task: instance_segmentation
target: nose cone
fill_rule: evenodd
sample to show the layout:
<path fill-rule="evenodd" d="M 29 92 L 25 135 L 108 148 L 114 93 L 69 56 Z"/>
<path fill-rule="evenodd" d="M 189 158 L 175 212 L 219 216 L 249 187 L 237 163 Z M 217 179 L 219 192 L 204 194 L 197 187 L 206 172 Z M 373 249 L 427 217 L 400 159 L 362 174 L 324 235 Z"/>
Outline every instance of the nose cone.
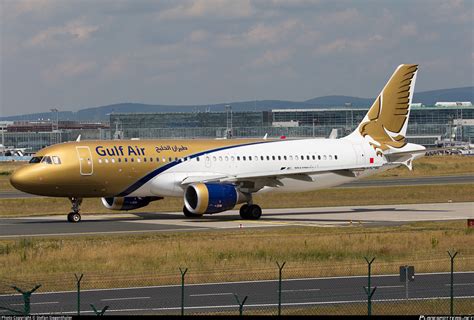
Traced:
<path fill-rule="evenodd" d="M 26 192 L 31 192 L 30 188 L 31 186 L 31 178 L 28 173 L 28 168 L 20 168 L 16 170 L 15 170 L 11 176 L 10 178 L 10 182 L 12 186 L 21 191 Z"/>

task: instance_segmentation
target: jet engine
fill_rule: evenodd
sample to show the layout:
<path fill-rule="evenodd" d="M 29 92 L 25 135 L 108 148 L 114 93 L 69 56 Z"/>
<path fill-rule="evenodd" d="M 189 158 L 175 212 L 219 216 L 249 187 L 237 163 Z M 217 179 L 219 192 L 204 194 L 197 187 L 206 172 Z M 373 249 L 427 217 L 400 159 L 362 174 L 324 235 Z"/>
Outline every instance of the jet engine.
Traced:
<path fill-rule="evenodd" d="M 109 197 L 107 198 L 102 198 L 102 202 L 104 206 L 108 209 L 113 210 L 132 210 L 147 206 L 150 202 L 163 199 L 158 197 Z"/>
<path fill-rule="evenodd" d="M 200 214 L 209 213 L 207 214 L 217 213 L 232 209 L 236 204 L 248 201 L 248 196 L 237 190 L 235 186 L 231 184 L 213 183 L 198 183 L 189 185 L 185 190 L 184 199 L 185 206 L 188 211 L 194 214 Z"/>

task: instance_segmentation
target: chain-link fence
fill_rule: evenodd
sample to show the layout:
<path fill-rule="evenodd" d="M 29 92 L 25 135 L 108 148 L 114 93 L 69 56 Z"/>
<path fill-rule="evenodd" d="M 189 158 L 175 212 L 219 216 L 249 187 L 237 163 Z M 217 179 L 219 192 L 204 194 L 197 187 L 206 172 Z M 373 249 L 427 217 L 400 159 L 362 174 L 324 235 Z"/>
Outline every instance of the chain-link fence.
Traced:
<path fill-rule="evenodd" d="M 361 258 L 361 264 L 337 264 L 324 268 L 314 264 L 294 265 L 290 262 L 279 261 L 271 264 L 265 269 L 254 269 L 250 266 L 220 270 L 199 271 L 181 267 L 168 274 L 157 274 L 152 271 L 146 274 L 134 274 L 132 269 L 129 274 L 72 274 L 64 274 L 38 278 L 31 281 L 16 279 L 2 279 L 0 283 L 0 315 L 47 313 L 72 315 L 79 314 L 169 314 L 174 315 L 187 314 L 315 315 L 322 314 L 340 315 L 423 314 L 474 314 L 474 267 L 474 257 L 455 256 L 453 251 L 447 258 L 412 262 L 400 261 L 379 263 L 375 257 Z M 428 272 L 431 265 L 433 270 L 439 270 L 439 265 L 445 265 L 446 272 Z M 463 266 L 462 270 L 456 270 L 456 265 Z M 416 271 L 423 270 L 423 274 Z"/>

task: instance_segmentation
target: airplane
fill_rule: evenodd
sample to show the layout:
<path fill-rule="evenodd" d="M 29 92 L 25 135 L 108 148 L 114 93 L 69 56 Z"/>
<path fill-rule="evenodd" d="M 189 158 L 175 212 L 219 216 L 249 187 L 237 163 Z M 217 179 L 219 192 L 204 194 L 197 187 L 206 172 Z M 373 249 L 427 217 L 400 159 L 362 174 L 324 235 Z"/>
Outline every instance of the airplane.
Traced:
<path fill-rule="evenodd" d="M 347 136 L 337 139 L 316 139 L 282 140 L 260 139 L 188 140 L 107 140 L 66 142 L 47 147 L 37 152 L 28 164 L 16 170 L 10 178 L 11 184 L 19 190 L 36 195 L 70 198 L 73 210 L 66 216 L 69 222 L 81 221 L 80 206 L 83 198 L 93 197 L 102 198 L 103 206 L 112 210 L 131 210 L 147 206 L 150 202 L 169 197 L 183 197 L 183 212 L 186 217 L 194 218 L 230 210 L 242 203 L 239 212 L 242 219 L 255 220 L 261 217 L 263 209 L 252 201 L 255 193 L 276 192 L 303 192 L 336 186 L 404 164 L 411 171 L 413 160 L 425 155 L 425 147 L 406 142 L 406 133 L 418 67 L 414 64 L 403 64 L 398 66 L 355 131 Z"/>

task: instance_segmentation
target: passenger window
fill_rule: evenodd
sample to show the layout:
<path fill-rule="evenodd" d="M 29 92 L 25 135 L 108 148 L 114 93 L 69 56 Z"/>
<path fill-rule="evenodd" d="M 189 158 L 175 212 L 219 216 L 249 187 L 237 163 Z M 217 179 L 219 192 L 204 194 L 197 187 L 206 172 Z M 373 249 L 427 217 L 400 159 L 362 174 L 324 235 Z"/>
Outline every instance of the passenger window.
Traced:
<path fill-rule="evenodd" d="M 278 160 L 281 160 L 281 156 L 278 156 Z"/>
<path fill-rule="evenodd" d="M 164 156 L 162 159 L 162 162 L 166 162 L 166 158 Z"/>
<path fill-rule="evenodd" d="M 270 157 L 268 156 L 266 156 L 268 162 L 270 159 Z"/>
<path fill-rule="evenodd" d="M 234 161 L 235 160 L 234 156 L 231 156 L 231 161 Z"/>
<path fill-rule="evenodd" d="M 295 160 L 298 160 L 299 159 L 297 155 L 295 155 Z"/>
<path fill-rule="evenodd" d="M 243 156 L 242 159 L 244 161 L 246 161 L 246 156 Z"/>
<path fill-rule="evenodd" d="M 336 155 L 334 157 L 336 161 L 338 158 L 338 156 Z"/>
<path fill-rule="evenodd" d="M 173 161 L 171 157 L 169 157 L 168 161 L 169 159 L 169 162 L 172 162 Z"/>
<path fill-rule="evenodd" d="M 121 158 L 118 158 L 118 162 L 120 163 L 121 162 Z"/>
<path fill-rule="evenodd" d="M 134 158 L 131 158 L 131 162 L 134 162 Z"/>
<path fill-rule="evenodd" d="M 310 160 L 310 156 L 308 154 L 307 156 L 307 160 Z"/>
<path fill-rule="evenodd" d="M 199 163 L 200 159 L 199 157 L 200 156 L 196 157 L 196 161 L 198 161 Z"/>
<path fill-rule="evenodd" d="M 99 158 L 98 161 L 98 163 L 102 163 L 102 159 Z"/>
<path fill-rule="evenodd" d="M 327 160 L 327 156 L 325 154 L 323 157 L 323 160 Z"/>
<path fill-rule="evenodd" d="M 212 159 L 214 162 L 218 160 L 217 159 L 214 155 L 212 158 Z"/>
<path fill-rule="evenodd" d="M 111 160 L 112 163 L 115 163 L 115 159 L 113 157 Z"/>
<path fill-rule="evenodd" d="M 249 160 L 251 161 L 252 160 L 252 156 L 249 156 Z"/>
<path fill-rule="evenodd" d="M 293 160 L 293 156 L 290 155 L 289 158 L 290 162 L 291 161 Z"/>
<path fill-rule="evenodd" d="M 240 161 L 240 156 L 237 156 L 237 161 Z"/>
<path fill-rule="evenodd" d="M 128 162 L 128 159 L 126 158 L 124 158 L 124 162 Z"/>
<path fill-rule="evenodd" d="M 142 159 L 144 160 L 142 161 L 147 162 L 147 158 L 146 157 Z"/>
<path fill-rule="evenodd" d="M 264 157 L 262 156 L 260 157 L 263 162 L 264 158 Z"/>
<path fill-rule="evenodd" d="M 105 162 L 106 163 L 108 163 L 108 159 L 106 157 Z"/>
<path fill-rule="evenodd" d="M 312 159 L 315 160 L 316 160 L 315 155 L 312 155 Z"/>
<path fill-rule="evenodd" d="M 228 156 L 225 156 L 225 161 L 228 161 L 229 160 Z"/>
<path fill-rule="evenodd" d="M 137 162 L 141 162 L 141 159 L 139 158 L 137 158 Z"/>
<path fill-rule="evenodd" d="M 319 154 L 318 156 L 318 160 L 321 160 L 321 156 Z"/>
<path fill-rule="evenodd" d="M 332 160 L 332 155 L 329 155 L 329 160 Z"/>
<path fill-rule="evenodd" d="M 54 164 L 61 164 L 61 161 L 59 157 L 57 156 L 52 156 L 52 160 Z"/>
<path fill-rule="evenodd" d="M 275 156 L 272 156 L 272 160 L 275 160 Z"/>
<path fill-rule="evenodd" d="M 219 156 L 219 161 L 223 161 L 223 160 L 222 156 Z"/>
<path fill-rule="evenodd" d="M 286 159 L 287 161 L 287 156 L 286 155 L 283 157 L 285 161 Z"/>

